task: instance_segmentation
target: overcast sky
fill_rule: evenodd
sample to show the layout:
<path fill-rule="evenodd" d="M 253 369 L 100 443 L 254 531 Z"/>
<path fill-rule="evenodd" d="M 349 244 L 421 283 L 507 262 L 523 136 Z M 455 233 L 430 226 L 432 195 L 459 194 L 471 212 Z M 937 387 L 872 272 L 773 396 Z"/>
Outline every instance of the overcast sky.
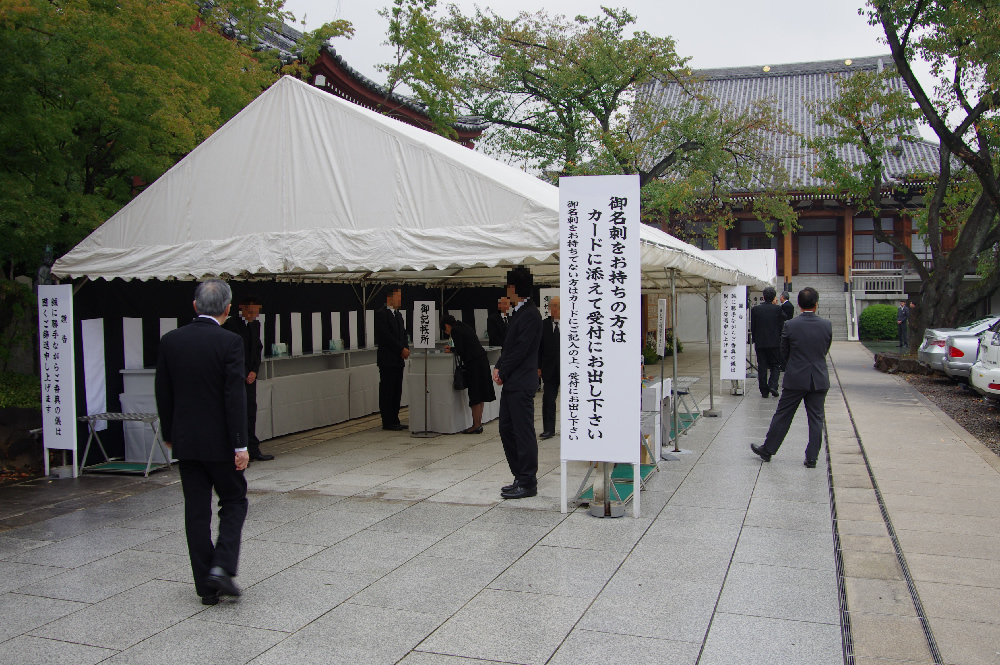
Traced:
<path fill-rule="evenodd" d="M 478 3 L 510 18 L 519 12 L 545 10 L 551 15 L 598 15 L 601 5 L 624 6 L 637 18 L 637 28 L 658 36 L 673 36 L 678 54 L 691 57 L 691 67 L 704 68 L 780 64 L 798 62 L 854 58 L 888 53 L 888 47 L 880 41 L 881 31 L 869 25 L 864 17 L 858 15 L 861 0 L 772 0 L 766 3 L 755 3 L 744 0 L 629 0 L 622 2 L 583 0 L 506 0 L 502 3 Z M 390 61 L 393 52 L 384 45 L 387 21 L 378 14 L 379 9 L 390 4 L 390 0 L 287 0 L 284 7 L 294 13 L 298 21 L 306 20 L 305 29 L 314 29 L 332 19 L 347 19 L 355 26 L 355 36 L 349 40 L 339 38 L 332 44 L 352 67 L 382 84 L 386 76 L 376 70 L 376 65 Z M 473 12 L 476 3 L 470 0 L 459 0 L 455 3 L 467 13 Z M 449 3 L 439 0 L 439 8 Z"/>

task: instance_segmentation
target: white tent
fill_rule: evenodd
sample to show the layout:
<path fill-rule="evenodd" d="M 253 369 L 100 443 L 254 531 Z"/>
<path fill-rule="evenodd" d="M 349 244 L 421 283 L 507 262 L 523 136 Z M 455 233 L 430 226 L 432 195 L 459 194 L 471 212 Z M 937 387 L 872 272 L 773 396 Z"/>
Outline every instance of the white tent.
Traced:
<path fill-rule="evenodd" d="M 538 284 L 558 282 L 559 189 L 525 173 L 448 140 L 345 101 L 287 76 L 271 87 L 54 265 L 53 272 L 60 277 L 147 279 L 197 279 L 205 276 L 314 278 L 324 280 L 488 284 L 501 282 L 509 265 L 530 264 Z M 641 240 L 645 288 L 665 288 L 672 268 L 693 289 L 704 289 L 705 278 L 714 283 L 760 285 L 767 277 L 741 270 L 651 227 L 643 226 Z"/>

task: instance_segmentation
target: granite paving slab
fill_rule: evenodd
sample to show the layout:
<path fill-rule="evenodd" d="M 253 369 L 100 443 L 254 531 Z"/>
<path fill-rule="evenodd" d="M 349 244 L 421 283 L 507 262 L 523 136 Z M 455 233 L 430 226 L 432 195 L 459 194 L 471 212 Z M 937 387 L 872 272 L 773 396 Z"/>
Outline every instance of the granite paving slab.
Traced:
<path fill-rule="evenodd" d="M 34 630 L 30 634 L 35 636 L 118 650 L 126 649 L 205 609 L 194 592 L 191 584 L 158 580 L 153 580 L 105 600 L 83 608 Z"/>
<path fill-rule="evenodd" d="M 479 594 L 419 645 L 416 650 L 478 659 L 536 665 L 545 663 L 565 639 L 586 607 L 576 599 L 561 596 L 521 593 L 488 589 Z"/>
<path fill-rule="evenodd" d="M 251 665 L 386 665 L 394 665 L 444 621 L 444 615 L 344 603 L 251 661 Z"/>
<path fill-rule="evenodd" d="M 699 665 L 813 665 L 843 665 L 840 628 L 836 625 L 814 623 L 803 620 L 786 620 L 762 617 L 728 614 L 720 612 L 715 617 L 705 643 Z"/>
<path fill-rule="evenodd" d="M 199 619 L 290 633 L 300 629 L 340 604 L 368 584 L 367 578 L 344 573 L 290 568 L 244 589 L 243 595 L 235 602 L 225 602 L 209 608 L 199 615 Z"/>
<path fill-rule="evenodd" d="M 4 643 L 0 653 L 0 665 L 92 665 L 105 661 L 109 657 L 114 655 L 115 651 L 77 644 L 22 635 Z"/>
<path fill-rule="evenodd" d="M 250 628 L 192 618 L 180 622 L 115 655 L 106 662 L 110 665 L 163 665 L 203 663 L 208 659 L 214 665 L 243 665 L 287 637 L 287 633 Z"/>

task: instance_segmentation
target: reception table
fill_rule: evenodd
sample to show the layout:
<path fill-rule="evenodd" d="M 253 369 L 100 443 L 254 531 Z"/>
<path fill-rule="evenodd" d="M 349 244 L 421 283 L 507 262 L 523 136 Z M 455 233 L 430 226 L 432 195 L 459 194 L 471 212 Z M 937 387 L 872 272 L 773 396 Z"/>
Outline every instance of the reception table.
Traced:
<path fill-rule="evenodd" d="M 416 349 L 411 352 L 408 378 L 409 402 L 409 428 L 411 432 L 425 431 L 424 401 L 425 389 L 424 369 L 426 365 L 426 389 L 428 412 L 426 431 L 450 434 L 472 427 L 472 419 L 467 390 L 456 391 L 453 387 L 455 355 L 439 349 L 428 350 Z M 498 417 L 502 387 L 494 384 L 496 401 L 484 403 L 483 424 Z M 500 354 L 500 347 L 486 347 L 490 368 L 496 363 Z"/>

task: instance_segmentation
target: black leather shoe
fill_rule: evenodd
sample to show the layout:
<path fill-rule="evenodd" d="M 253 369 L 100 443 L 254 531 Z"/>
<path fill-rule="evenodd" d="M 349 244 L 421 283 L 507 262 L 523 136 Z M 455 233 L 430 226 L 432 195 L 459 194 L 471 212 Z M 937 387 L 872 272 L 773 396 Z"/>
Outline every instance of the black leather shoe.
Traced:
<path fill-rule="evenodd" d="M 501 491 L 501 497 L 505 499 L 519 499 L 537 496 L 537 487 L 527 488 L 519 485 L 508 491 Z"/>
<path fill-rule="evenodd" d="M 750 446 L 753 453 L 757 455 L 765 462 L 769 462 L 772 456 L 764 450 L 762 446 L 758 446 L 752 443 Z"/>
<path fill-rule="evenodd" d="M 269 454 L 260 453 L 250 457 L 250 460 L 255 461 L 267 461 L 274 460 L 276 456 Z"/>
<path fill-rule="evenodd" d="M 213 593 L 202 597 L 201 598 L 201 604 L 208 606 L 213 606 L 218 604 L 220 599 L 219 592 L 217 591 Z"/>
<path fill-rule="evenodd" d="M 816 461 L 811 461 L 807 459 L 808 460 L 804 460 L 804 466 L 807 468 L 816 468 Z"/>
<path fill-rule="evenodd" d="M 479 434 L 483 433 L 483 426 L 479 426 L 478 428 L 474 429 L 468 428 L 470 429 L 462 430 L 462 432 L 460 433 L 467 434 Z"/>
<path fill-rule="evenodd" d="M 408 426 L 400 423 L 392 426 L 383 426 L 382 430 L 394 431 L 398 431 L 407 430 Z"/>
<path fill-rule="evenodd" d="M 779 393 L 778 390 L 775 389 L 770 391 L 772 396 L 777 397 L 779 397 Z"/>
<path fill-rule="evenodd" d="M 511 484 L 501 487 L 501 493 L 508 492 L 512 491 L 519 486 L 519 482 L 515 479 Z"/>
<path fill-rule="evenodd" d="M 769 397 L 769 393 L 765 392 L 761 394 L 762 399 L 763 398 L 767 398 Z"/>
<path fill-rule="evenodd" d="M 237 586 L 232 576 L 226 573 L 219 565 L 211 568 L 205 582 L 207 586 L 218 590 L 220 594 L 232 596 L 240 596 L 242 593 L 241 589 Z"/>
<path fill-rule="evenodd" d="M 553 437 L 554 436 L 554 432 L 543 432 L 539 435 L 541 439 L 548 439 Z"/>

